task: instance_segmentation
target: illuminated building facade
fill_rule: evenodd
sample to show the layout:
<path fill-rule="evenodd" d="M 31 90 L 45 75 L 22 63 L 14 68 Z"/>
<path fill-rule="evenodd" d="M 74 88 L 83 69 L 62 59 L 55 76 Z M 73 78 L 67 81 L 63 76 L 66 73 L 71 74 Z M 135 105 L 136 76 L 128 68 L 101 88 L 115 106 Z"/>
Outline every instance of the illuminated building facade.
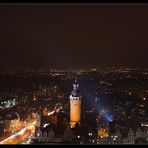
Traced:
<path fill-rule="evenodd" d="M 6 131 L 9 132 L 17 131 L 21 126 L 20 117 L 17 113 L 12 113 L 14 114 L 9 113 L 11 114 L 6 114 L 3 120 L 2 121 L 4 122 L 5 128 Z"/>
<path fill-rule="evenodd" d="M 77 80 L 76 78 L 73 84 L 73 89 L 70 96 L 70 124 L 72 128 L 75 127 L 75 124 L 78 123 L 80 124 L 81 118 L 81 98 L 82 98 L 79 92 L 79 85 Z"/>

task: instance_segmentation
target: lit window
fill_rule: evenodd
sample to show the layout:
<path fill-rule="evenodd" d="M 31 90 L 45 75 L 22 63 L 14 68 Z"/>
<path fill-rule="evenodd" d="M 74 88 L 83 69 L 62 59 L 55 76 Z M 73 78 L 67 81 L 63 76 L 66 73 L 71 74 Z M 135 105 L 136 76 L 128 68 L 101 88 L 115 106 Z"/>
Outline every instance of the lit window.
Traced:
<path fill-rule="evenodd" d="M 37 134 L 37 136 L 42 136 L 42 132 L 39 130 Z"/>
<path fill-rule="evenodd" d="M 87 134 L 90 136 L 92 136 L 92 133 Z"/>

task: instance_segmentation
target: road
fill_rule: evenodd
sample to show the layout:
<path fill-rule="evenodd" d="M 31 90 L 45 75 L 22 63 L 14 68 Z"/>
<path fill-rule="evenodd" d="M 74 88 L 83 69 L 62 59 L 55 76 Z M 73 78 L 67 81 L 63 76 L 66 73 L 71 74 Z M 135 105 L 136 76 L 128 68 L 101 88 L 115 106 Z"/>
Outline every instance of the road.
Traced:
<path fill-rule="evenodd" d="M 0 140 L 0 144 L 18 144 L 22 143 L 28 139 L 31 134 L 35 132 L 35 129 L 36 119 L 32 120 L 31 118 L 30 121 L 28 121 L 23 129 L 7 138 L 1 141 Z M 48 117 L 49 116 L 55 113 L 56 112 L 57 112 L 62 109 L 62 108 L 67 106 L 68 104 L 68 103 L 64 105 L 64 106 L 52 111 L 48 113 Z M 25 144 L 27 144 L 26 142 Z"/>
<path fill-rule="evenodd" d="M 24 128 L 18 132 L 5 139 L 1 141 L 0 140 L 0 144 L 18 144 L 26 140 L 30 135 L 32 133 L 35 131 L 35 125 L 36 121 L 35 121 L 28 123 L 25 128 Z"/>

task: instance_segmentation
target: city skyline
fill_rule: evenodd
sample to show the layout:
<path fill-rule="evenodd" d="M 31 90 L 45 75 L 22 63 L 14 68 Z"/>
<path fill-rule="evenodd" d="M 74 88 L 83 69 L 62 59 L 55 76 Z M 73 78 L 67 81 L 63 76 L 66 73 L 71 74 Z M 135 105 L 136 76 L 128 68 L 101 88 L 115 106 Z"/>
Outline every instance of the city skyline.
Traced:
<path fill-rule="evenodd" d="M 148 77 L 148 71 L 144 69 L 135 69 L 120 67 L 122 68 L 111 68 L 104 71 L 98 71 L 95 69 L 68 69 L 64 70 L 56 69 L 46 70 L 4 71 L 0 71 L 0 90 L 1 88 L 0 97 L 0 109 L 1 113 L 0 118 L 0 144 L 67 144 L 65 143 L 74 144 L 147 144 L 148 130 L 148 107 L 147 109 L 148 101 L 147 87 Z"/>
<path fill-rule="evenodd" d="M 80 145 L 125 144 L 148 144 L 148 49 L 148 40 L 147 36 L 148 32 L 148 5 L 140 4 L 67 4 L 18 4 L 6 4 L 0 4 L 0 97 L 0 145 L 11 144 L 51 145 L 76 144 Z"/>
<path fill-rule="evenodd" d="M 148 53 L 147 46 L 147 29 L 148 23 L 147 19 L 148 13 L 148 5 L 108 5 L 110 4 L 103 5 L 99 4 L 95 5 L 51 5 L 53 4 L 45 5 L 12 5 L 10 4 L 6 5 L 0 4 L 0 15 L 1 19 L 0 28 L 1 33 L 0 38 L 1 42 L 0 47 L 1 54 L 0 55 L 0 68 L 42 67 L 57 68 L 68 68 L 99 67 L 116 65 L 146 67 L 148 62 L 147 57 Z"/>

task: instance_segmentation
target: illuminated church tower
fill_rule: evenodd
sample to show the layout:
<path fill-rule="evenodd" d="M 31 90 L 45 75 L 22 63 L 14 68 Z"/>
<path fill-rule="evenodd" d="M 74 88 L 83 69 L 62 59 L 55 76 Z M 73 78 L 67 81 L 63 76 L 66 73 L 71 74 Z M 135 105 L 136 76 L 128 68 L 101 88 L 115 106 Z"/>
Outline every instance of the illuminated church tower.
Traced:
<path fill-rule="evenodd" d="M 77 81 L 77 80 L 76 78 L 73 84 L 73 89 L 70 96 L 70 124 L 72 128 L 75 127 L 75 124 L 78 123 L 80 124 L 81 116 L 81 98 L 82 98 L 79 92 L 79 85 Z"/>

